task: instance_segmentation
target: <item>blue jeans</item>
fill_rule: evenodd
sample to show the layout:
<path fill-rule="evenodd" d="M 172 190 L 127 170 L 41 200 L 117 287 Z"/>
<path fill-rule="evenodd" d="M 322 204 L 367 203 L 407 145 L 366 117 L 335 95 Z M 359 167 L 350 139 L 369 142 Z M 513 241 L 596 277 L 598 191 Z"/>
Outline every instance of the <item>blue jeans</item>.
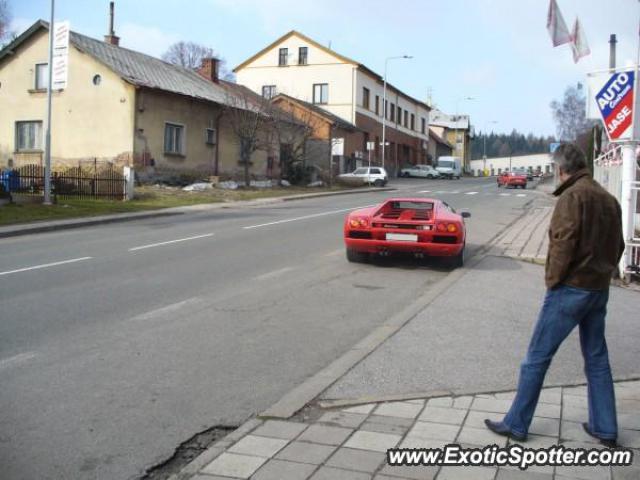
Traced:
<path fill-rule="evenodd" d="M 588 387 L 589 427 L 594 434 L 603 439 L 617 439 L 617 429 L 615 396 L 605 337 L 605 319 L 609 290 L 586 290 L 565 285 L 561 285 L 546 292 L 543 305 L 532 336 L 526 357 L 521 366 L 517 393 L 510 409 L 502 422 L 516 434 L 526 435 L 532 420 L 546 372 L 557 349 L 575 327 L 579 326 L 580 341 Z"/>

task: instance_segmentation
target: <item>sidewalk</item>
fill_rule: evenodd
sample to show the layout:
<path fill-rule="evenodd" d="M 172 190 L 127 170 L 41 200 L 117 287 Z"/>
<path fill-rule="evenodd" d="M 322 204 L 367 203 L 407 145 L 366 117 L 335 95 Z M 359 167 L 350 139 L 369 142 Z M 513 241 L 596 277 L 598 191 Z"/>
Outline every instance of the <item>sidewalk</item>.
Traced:
<path fill-rule="evenodd" d="M 392 318 L 358 345 L 285 397 L 280 402 L 212 446 L 172 480 L 272 479 L 277 480 L 310 479 L 315 480 L 486 479 L 499 480 L 640 479 L 640 366 L 637 360 L 640 326 L 636 320 L 640 302 L 640 293 L 612 286 L 607 328 L 610 355 L 616 382 L 620 445 L 634 449 L 634 464 L 629 467 L 532 467 L 523 472 L 512 468 L 482 467 L 392 467 L 386 464 L 386 450 L 393 447 L 438 448 L 453 442 L 466 446 L 507 445 L 506 439 L 489 432 L 482 423 L 484 418 L 498 419 L 509 407 L 522 358 L 544 294 L 543 268 L 534 261 L 547 253 L 545 240 L 552 199 L 541 197 L 527 214 L 496 240 L 485 255 L 471 260 L 463 269 L 455 271 L 403 313 L 406 319 Z M 536 448 L 553 445 L 590 448 L 599 447 L 582 430 L 580 423 L 587 420 L 586 389 L 577 332 L 573 332 L 558 352 L 546 378 L 544 390 L 528 440 L 523 446 Z M 323 392 L 294 415 L 296 400 L 317 391 Z M 324 382 L 331 386 L 318 389 Z"/>
<path fill-rule="evenodd" d="M 386 460 L 387 448 L 441 448 L 450 443 L 457 443 L 465 447 L 481 447 L 493 444 L 504 447 L 515 443 L 489 431 L 482 423 L 485 418 L 497 419 L 507 411 L 514 392 L 457 396 L 443 396 L 385 403 L 369 403 L 347 408 L 327 410 L 313 421 L 252 420 L 240 434 L 219 442 L 174 479 L 220 480 L 237 479 L 274 480 L 399 480 L 403 479 L 440 480 L 462 479 L 489 480 L 640 479 L 640 381 L 616 382 L 619 421 L 623 428 L 620 432 L 619 443 L 634 450 L 634 465 L 626 467 L 574 467 L 532 466 L 524 472 L 514 468 L 446 466 L 440 467 L 388 466 Z M 560 445 L 572 448 L 603 448 L 584 432 L 580 423 L 587 417 L 586 387 L 544 388 L 527 442 L 517 443 L 525 447 L 538 448 Z"/>

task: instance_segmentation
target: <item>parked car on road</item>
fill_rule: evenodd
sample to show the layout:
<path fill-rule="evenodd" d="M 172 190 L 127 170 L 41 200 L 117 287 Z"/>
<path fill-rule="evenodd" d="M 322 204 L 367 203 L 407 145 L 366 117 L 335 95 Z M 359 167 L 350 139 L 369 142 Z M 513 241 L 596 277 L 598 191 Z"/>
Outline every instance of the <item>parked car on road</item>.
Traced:
<path fill-rule="evenodd" d="M 520 187 L 526 190 L 527 184 L 527 175 L 514 171 L 509 172 L 504 172 L 500 174 L 497 178 L 497 187 L 505 186 L 505 188 L 510 187 Z"/>
<path fill-rule="evenodd" d="M 418 177 L 431 179 L 440 177 L 440 173 L 434 168 L 430 165 L 414 165 L 407 167 L 400 170 L 400 177 Z"/>
<path fill-rule="evenodd" d="M 466 237 L 465 218 L 471 217 L 469 212 L 458 213 L 446 203 L 437 199 L 413 198 L 391 198 L 376 206 L 355 210 L 346 216 L 344 224 L 344 237 L 347 259 L 351 262 L 364 262 L 372 255 L 385 255 L 396 252 L 410 253 L 420 256 L 447 257 L 453 267 L 463 266 Z"/>
<path fill-rule="evenodd" d="M 338 180 L 343 183 L 353 185 L 370 184 L 381 187 L 387 184 L 388 180 L 388 175 L 386 171 L 383 167 L 359 167 L 354 172 L 338 175 Z"/>
<path fill-rule="evenodd" d="M 437 159 L 436 165 L 436 169 L 440 174 L 443 177 L 450 179 L 455 178 L 459 180 L 462 174 L 461 161 L 459 157 L 446 156 L 442 156 Z"/>

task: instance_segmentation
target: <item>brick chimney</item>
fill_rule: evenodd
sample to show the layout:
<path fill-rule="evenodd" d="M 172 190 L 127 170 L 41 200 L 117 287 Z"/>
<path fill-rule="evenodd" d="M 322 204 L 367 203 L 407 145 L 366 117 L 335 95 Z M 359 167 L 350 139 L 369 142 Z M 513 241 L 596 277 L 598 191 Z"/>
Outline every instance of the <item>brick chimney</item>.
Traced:
<path fill-rule="evenodd" d="M 213 82 L 218 83 L 219 81 L 218 71 L 219 67 L 219 59 L 212 57 L 207 57 L 202 59 L 201 67 L 198 69 L 198 73 L 205 78 Z"/>
<path fill-rule="evenodd" d="M 114 26 L 114 3 L 112 0 L 110 3 L 109 30 L 109 34 L 104 36 L 104 41 L 112 45 L 119 46 L 120 38 L 115 35 Z"/>

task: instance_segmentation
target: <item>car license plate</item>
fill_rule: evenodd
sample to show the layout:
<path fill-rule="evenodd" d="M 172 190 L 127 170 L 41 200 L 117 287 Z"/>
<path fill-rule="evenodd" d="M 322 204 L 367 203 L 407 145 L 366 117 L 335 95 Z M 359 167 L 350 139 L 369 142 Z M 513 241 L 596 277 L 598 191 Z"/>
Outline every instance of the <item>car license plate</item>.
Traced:
<path fill-rule="evenodd" d="M 391 233 L 387 233 L 386 236 L 386 240 L 393 241 L 398 241 L 417 242 L 418 240 L 418 235 L 414 234 L 409 234 Z"/>

